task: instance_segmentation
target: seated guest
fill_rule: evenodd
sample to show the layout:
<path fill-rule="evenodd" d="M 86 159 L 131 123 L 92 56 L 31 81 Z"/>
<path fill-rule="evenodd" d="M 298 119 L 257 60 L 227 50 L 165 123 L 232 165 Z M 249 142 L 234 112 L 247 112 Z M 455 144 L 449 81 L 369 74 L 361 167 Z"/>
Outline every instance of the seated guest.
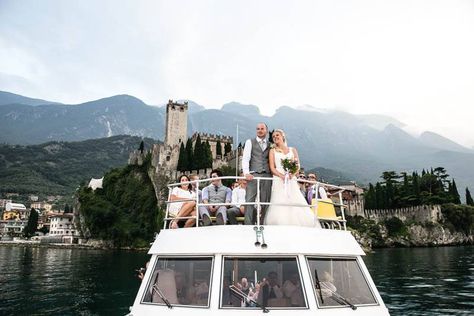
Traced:
<path fill-rule="evenodd" d="M 232 206 L 227 210 L 227 214 L 228 220 L 230 224 L 234 225 L 238 223 L 236 217 L 244 216 L 245 212 L 245 206 L 240 203 L 245 203 L 246 193 L 247 181 L 244 179 L 239 179 L 239 186 L 233 189 L 232 194 L 232 201 L 231 199 Z M 243 176 L 243 174 L 240 175 Z"/>
<path fill-rule="evenodd" d="M 328 195 L 324 187 L 324 186 L 319 183 L 320 184 L 313 184 L 308 188 L 307 197 L 307 201 L 311 206 L 313 198 L 316 198 L 320 200 L 329 198 L 328 197 Z M 315 174 L 309 174 L 308 176 L 308 180 L 313 181 L 317 181 L 317 175 Z M 318 186 L 318 193 L 316 196 L 316 186 Z"/>
<path fill-rule="evenodd" d="M 299 282 L 299 278 L 297 273 L 293 273 L 288 280 L 285 281 L 282 287 L 285 297 L 289 299 L 292 307 L 303 307 L 304 305 L 304 301 L 303 292 L 301 287 L 301 283 Z"/>
<path fill-rule="evenodd" d="M 278 274 L 274 271 L 268 272 L 268 278 L 263 281 L 260 287 L 260 292 L 262 293 L 261 298 L 263 306 L 286 306 L 282 299 L 283 297 L 283 293 L 278 283 Z"/>
<path fill-rule="evenodd" d="M 177 217 L 183 217 L 194 216 L 196 215 L 195 208 L 196 203 L 194 200 L 196 195 L 191 190 L 191 185 L 189 184 L 182 184 L 181 186 L 177 186 L 173 188 L 170 196 L 170 201 L 180 201 L 182 202 L 178 202 L 170 203 L 168 211 L 170 216 Z M 187 219 L 184 226 L 187 227 L 193 226 L 196 220 L 192 219 Z M 179 219 L 175 219 L 170 224 L 170 228 L 175 229 L 179 227 L 178 223 Z M 178 182 L 189 182 L 191 180 L 185 175 L 181 175 Z M 188 199 L 190 201 L 182 201 Z"/>
<path fill-rule="evenodd" d="M 306 198 L 307 184 L 306 182 L 302 182 L 298 181 L 298 186 L 299 184 L 300 191 L 305 198 Z M 297 179 L 306 180 L 306 176 L 305 176 L 304 172 L 300 172 L 297 177 Z"/>
<path fill-rule="evenodd" d="M 200 180 L 198 175 L 194 174 L 190 174 L 189 177 L 190 181 L 196 181 Z M 197 183 L 198 182 L 192 182 L 191 185 L 191 191 L 195 193 L 193 194 L 196 194 L 196 190 L 198 186 Z M 198 189 L 197 191 L 199 204 L 200 203 L 202 202 L 202 190 Z M 199 187 L 201 187 L 202 183 L 199 183 Z"/>
<path fill-rule="evenodd" d="M 227 187 L 223 185 L 220 179 L 212 179 L 210 185 L 204 188 L 202 192 L 202 203 L 206 204 L 223 203 L 230 203 L 231 201 L 232 191 Z M 210 205 L 206 206 L 204 205 L 199 207 L 199 212 L 204 226 L 208 226 L 212 224 L 210 216 L 216 215 L 216 223 L 219 225 L 225 225 L 227 218 L 227 206 L 214 206 Z M 220 170 L 213 170 L 211 173 L 211 178 L 218 178 L 223 176 Z"/>

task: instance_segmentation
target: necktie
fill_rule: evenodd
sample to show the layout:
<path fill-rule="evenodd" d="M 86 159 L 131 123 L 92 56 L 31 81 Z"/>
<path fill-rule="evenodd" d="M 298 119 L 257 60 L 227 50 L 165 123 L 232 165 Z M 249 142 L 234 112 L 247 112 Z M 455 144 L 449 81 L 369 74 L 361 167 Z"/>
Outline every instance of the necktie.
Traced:
<path fill-rule="evenodd" d="M 259 142 L 261 150 L 264 151 L 265 149 L 265 141 L 264 140 L 260 140 Z"/>

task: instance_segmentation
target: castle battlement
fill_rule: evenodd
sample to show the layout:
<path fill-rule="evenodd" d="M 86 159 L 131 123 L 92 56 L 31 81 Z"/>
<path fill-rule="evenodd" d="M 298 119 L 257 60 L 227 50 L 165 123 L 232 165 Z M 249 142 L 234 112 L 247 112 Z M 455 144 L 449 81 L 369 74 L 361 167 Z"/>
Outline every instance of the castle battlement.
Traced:
<path fill-rule="evenodd" d="M 218 140 L 222 143 L 233 143 L 233 137 L 231 136 L 222 135 L 207 133 L 200 133 L 196 132 L 192 135 L 191 139 L 192 137 L 193 142 L 195 141 L 198 135 L 200 135 L 201 141 L 213 141 L 217 142 Z"/>
<path fill-rule="evenodd" d="M 440 205 L 421 205 L 419 206 L 407 207 L 403 208 L 391 209 L 380 209 L 364 210 L 364 217 L 370 219 L 377 221 L 380 221 L 394 217 L 396 217 L 403 221 L 412 220 L 418 222 L 438 222 L 442 218 L 441 207 Z"/>

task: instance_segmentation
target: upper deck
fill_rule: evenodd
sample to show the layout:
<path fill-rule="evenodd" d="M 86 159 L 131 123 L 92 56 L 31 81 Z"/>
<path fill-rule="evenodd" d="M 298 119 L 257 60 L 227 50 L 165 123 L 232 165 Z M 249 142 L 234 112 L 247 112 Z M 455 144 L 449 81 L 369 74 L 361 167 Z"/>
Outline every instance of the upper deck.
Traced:
<path fill-rule="evenodd" d="M 354 256 L 365 255 L 362 249 L 349 231 L 311 228 L 294 226 L 263 226 L 262 236 L 258 237 L 261 244 L 264 240 L 267 247 L 255 246 L 258 236 L 253 225 L 227 225 L 225 226 L 213 226 L 205 227 L 162 230 L 150 250 L 148 254 L 165 254 L 169 255 L 178 254 L 208 254 L 212 253 L 229 254 L 254 254 L 258 255 L 265 254 L 308 254 L 334 256 L 343 256 L 347 255 Z"/>

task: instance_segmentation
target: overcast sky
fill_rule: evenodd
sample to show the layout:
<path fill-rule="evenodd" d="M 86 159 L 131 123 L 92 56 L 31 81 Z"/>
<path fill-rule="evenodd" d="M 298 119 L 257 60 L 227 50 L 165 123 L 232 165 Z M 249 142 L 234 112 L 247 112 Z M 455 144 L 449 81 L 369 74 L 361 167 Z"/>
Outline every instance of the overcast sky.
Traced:
<path fill-rule="evenodd" d="M 470 147 L 474 144 L 474 1 L 436 0 L 272 1 L 170 1 L 44 1 L 0 0 L 0 89 L 28 96 L 68 103 L 78 103 L 117 94 L 131 94 L 150 104 L 163 104 L 169 99 L 190 99 L 209 107 L 217 108 L 229 101 L 257 104 L 264 114 L 271 115 L 281 105 L 297 106 L 309 104 L 319 108 L 337 109 L 357 113 L 388 114 L 409 125 L 412 131 L 432 130 Z"/>

